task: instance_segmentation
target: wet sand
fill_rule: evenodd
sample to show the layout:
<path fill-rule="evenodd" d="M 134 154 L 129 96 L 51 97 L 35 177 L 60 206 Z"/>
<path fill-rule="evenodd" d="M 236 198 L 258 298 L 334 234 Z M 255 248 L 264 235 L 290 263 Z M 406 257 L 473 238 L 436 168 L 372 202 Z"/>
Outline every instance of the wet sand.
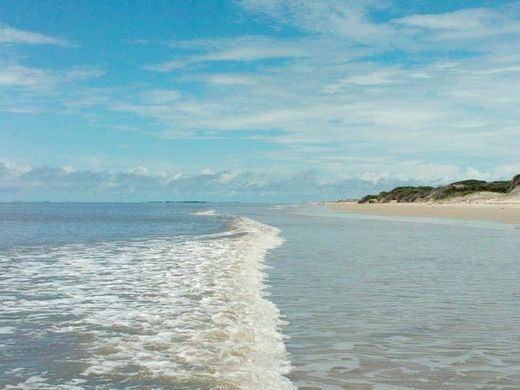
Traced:
<path fill-rule="evenodd" d="M 520 224 L 520 204 L 516 203 L 485 204 L 481 203 L 451 203 L 447 204 L 429 203 L 392 203 L 370 204 L 359 204 L 355 202 L 328 202 L 327 205 L 335 209 L 349 212 L 383 216 L 426 217 L 432 217 L 464 219 L 492 221 L 510 224 Z"/>

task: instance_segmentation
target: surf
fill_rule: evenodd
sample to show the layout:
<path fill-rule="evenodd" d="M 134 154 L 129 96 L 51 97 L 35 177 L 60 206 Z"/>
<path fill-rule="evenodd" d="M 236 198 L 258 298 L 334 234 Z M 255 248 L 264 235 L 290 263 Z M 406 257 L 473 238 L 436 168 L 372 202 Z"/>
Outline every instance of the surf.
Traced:
<path fill-rule="evenodd" d="M 161 385 L 196 386 L 215 388 L 294 388 L 285 375 L 291 370 L 281 331 L 284 323 L 277 308 L 268 298 L 266 291 L 265 257 L 267 252 L 284 243 L 277 228 L 243 217 L 233 219 L 226 232 L 177 239 L 153 239 L 64 245 L 45 249 L 37 248 L 14 249 L 0 260 L 0 266 L 6 278 L 0 281 L 0 289 L 9 292 L 2 311 L 13 318 L 15 330 L 22 333 L 30 324 L 39 328 L 39 337 L 75 338 L 75 361 L 63 372 L 16 372 L 19 388 L 56 384 L 72 386 L 87 380 L 89 384 Z M 13 298 L 26 292 L 25 299 Z"/>

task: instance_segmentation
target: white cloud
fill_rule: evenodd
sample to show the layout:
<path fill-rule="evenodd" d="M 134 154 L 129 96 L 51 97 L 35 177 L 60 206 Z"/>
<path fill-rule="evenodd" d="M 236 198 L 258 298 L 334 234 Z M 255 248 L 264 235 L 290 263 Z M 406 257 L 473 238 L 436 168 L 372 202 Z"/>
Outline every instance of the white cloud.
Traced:
<path fill-rule="evenodd" d="M 390 66 L 360 61 L 335 64 L 310 51 L 312 58 L 259 70 L 244 79 L 244 74 L 204 73 L 199 79 L 208 83 L 204 96 L 182 96 L 178 99 L 150 106 L 149 102 L 137 101 L 115 104 L 113 109 L 157 119 L 170 129 L 174 128 L 181 134 L 215 131 L 219 132 L 250 131 L 252 137 L 262 136 L 257 132 L 277 130 L 281 133 L 266 138 L 272 141 L 286 144 L 367 142 L 376 146 L 377 151 L 400 152 L 407 149 L 418 154 L 434 146 L 439 152 L 454 151 L 469 153 L 494 148 L 497 153 L 512 149 L 504 143 L 501 148 L 498 134 L 508 134 L 513 138 L 519 118 L 516 106 L 520 101 L 520 81 L 509 76 L 516 68 L 515 62 L 496 65 L 497 57 L 472 58 L 449 64 L 432 62 L 412 67 Z M 254 88 L 243 88 L 244 83 L 250 83 Z M 494 138 L 498 141 L 489 143 Z M 505 69 L 509 71 L 492 71 Z"/>
<path fill-rule="evenodd" d="M 444 31 L 471 32 L 480 36 L 519 32 L 520 24 L 515 15 L 518 11 L 513 9 L 513 14 L 502 12 L 484 8 L 473 8 L 438 14 L 427 14 L 413 15 L 392 21 L 396 24 L 425 29 Z"/>
<path fill-rule="evenodd" d="M 365 73 L 349 76 L 344 78 L 339 81 L 338 85 L 331 88 L 327 88 L 328 90 L 333 92 L 337 92 L 340 87 L 351 84 L 358 85 L 377 85 L 384 84 L 392 82 L 393 77 L 396 76 L 396 72 L 390 69 L 386 69 L 384 70 L 377 71 L 370 73 L 363 72 Z"/>
<path fill-rule="evenodd" d="M 64 73 L 60 77 L 65 81 L 78 81 L 85 80 L 102 77 L 106 73 L 102 70 L 97 68 L 89 67 L 78 67 Z"/>
<path fill-rule="evenodd" d="M 245 0 L 239 3 L 249 12 L 301 28 L 310 33 L 305 37 L 277 39 L 258 36 L 174 42 L 171 47 L 193 53 L 186 59 L 174 61 L 177 67 L 206 63 L 202 74 L 197 66 L 182 68 L 182 78 L 206 83 L 202 96 L 186 95 L 176 101 L 148 107 L 142 102 L 126 102 L 113 105 L 114 109 L 156 119 L 170 129 L 158 135 L 170 137 L 200 136 L 211 132 L 213 136 L 227 137 L 226 132 L 241 131 L 250 133 L 249 137 L 262 139 L 288 146 L 297 146 L 301 151 L 308 143 L 341 145 L 342 149 L 328 152 L 334 156 L 349 153 L 367 153 L 349 149 L 353 145 L 373 145 L 369 153 L 409 154 L 417 156 L 434 148 L 441 154 L 473 156 L 483 151 L 500 154 L 510 159 L 519 145 L 517 140 L 519 116 L 516 107 L 520 101 L 520 80 L 515 77 L 520 61 L 510 50 L 516 46 L 504 47 L 487 37 L 501 33 L 507 43 L 517 34 L 514 6 L 491 9 L 479 8 L 434 15 L 413 15 L 398 19 L 374 22 L 372 12 L 390 5 L 385 2 Z M 221 60 L 246 61 L 275 58 L 279 53 L 288 53 L 289 61 L 255 67 L 254 72 L 211 73 L 208 62 Z M 461 49 L 460 42 L 468 40 L 475 53 L 453 60 L 453 51 Z M 396 49 L 403 51 L 399 59 L 388 62 L 370 58 Z M 432 46 L 432 39 L 446 42 Z M 171 70 L 167 63 L 163 63 L 163 71 Z M 449 34 L 458 35 L 449 41 Z"/>
<path fill-rule="evenodd" d="M 43 69 L 33 68 L 16 65 L 8 65 L 0 68 L 0 86 L 10 86 L 33 87 L 43 87 L 51 85 L 55 82 L 55 77 L 51 71 Z"/>
<path fill-rule="evenodd" d="M 53 45 L 65 47 L 70 47 L 75 46 L 69 41 L 59 37 L 55 37 L 39 33 L 17 29 L 4 25 L 0 25 L 0 44 L 16 44 L 39 45 Z"/>
<path fill-rule="evenodd" d="M 346 0 L 243 0 L 239 3 L 248 11 L 259 14 L 263 14 L 282 23 L 291 24 L 308 31 L 337 35 L 345 37 L 353 41 L 362 43 L 373 42 L 393 34 L 392 26 L 382 23 L 376 23 L 372 21 L 369 14 L 372 9 L 379 9 L 387 6 L 389 2 L 369 0 L 364 1 Z"/>
<path fill-rule="evenodd" d="M 404 28 L 403 33 L 411 35 L 426 42 L 457 42 L 464 43 L 467 47 L 480 46 L 480 50 L 487 50 L 497 44 L 496 40 L 498 37 L 515 45 L 520 35 L 520 3 L 513 3 L 495 8 L 469 8 L 446 13 L 434 14 L 424 14 L 412 15 L 393 20 L 392 25 Z"/>
<path fill-rule="evenodd" d="M 467 10 L 462 10 L 441 14 L 424 14 L 408 16 L 400 19 L 394 20 L 394 23 L 414 27 L 438 30 L 455 30 L 480 29 L 487 26 L 493 22 L 494 20 L 500 18 L 495 13 L 485 9 L 471 9 Z"/>
<path fill-rule="evenodd" d="M 520 173 L 520 163 L 515 164 L 501 165 L 500 165 L 496 167 L 492 175 L 491 174 L 491 178 L 502 178 L 507 177 L 505 178 L 512 177 Z"/>
<path fill-rule="evenodd" d="M 151 71 L 162 72 L 167 72 L 196 64 L 224 61 L 231 62 L 249 62 L 270 59 L 278 59 L 299 58 L 307 56 L 306 50 L 300 43 L 289 40 L 272 39 L 264 36 L 240 36 L 242 37 L 230 38 L 202 39 L 177 42 L 172 42 L 169 46 L 178 50 L 182 50 L 186 51 L 182 57 L 167 61 L 154 64 L 148 64 L 144 68 Z"/>
<path fill-rule="evenodd" d="M 208 74 L 200 79 L 212 84 L 223 85 L 255 85 L 260 83 L 266 79 L 264 77 L 243 73 L 245 74 Z"/>
<path fill-rule="evenodd" d="M 150 104 L 165 104 L 177 101 L 181 98 L 181 93 L 177 91 L 173 90 L 165 89 L 156 89 L 154 90 L 149 90 L 142 93 L 142 97 L 144 101 Z"/>
<path fill-rule="evenodd" d="M 458 43 L 458 48 L 463 50 L 469 47 L 485 50 L 497 43 L 493 41 L 499 36 L 511 43 L 517 42 L 520 31 L 520 2 L 506 2 L 490 8 L 467 8 L 451 12 L 434 14 L 415 14 L 388 20 L 374 18 L 373 14 L 384 9 L 388 11 L 387 17 L 397 8 L 394 1 L 386 0 L 357 1 L 353 0 L 243 0 L 239 2 L 247 12 L 258 15 L 263 15 L 276 22 L 294 26 L 308 32 L 340 37 L 351 42 L 408 50 L 424 49 L 433 41 L 442 45 Z"/>
<path fill-rule="evenodd" d="M 9 87 L 22 87 L 32 89 L 42 89 L 53 87 L 57 84 L 64 82 L 80 81 L 100 77 L 105 73 L 98 69 L 85 67 L 77 68 L 64 72 L 58 72 L 48 69 L 30 67 L 14 64 L 0 65 L 0 89 L 2 86 Z"/>

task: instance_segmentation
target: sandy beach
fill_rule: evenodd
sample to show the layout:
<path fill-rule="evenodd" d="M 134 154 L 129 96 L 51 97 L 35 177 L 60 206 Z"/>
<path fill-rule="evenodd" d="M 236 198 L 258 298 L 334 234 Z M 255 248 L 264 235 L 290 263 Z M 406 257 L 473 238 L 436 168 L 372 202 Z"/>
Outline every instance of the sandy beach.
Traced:
<path fill-rule="evenodd" d="M 467 203 L 463 202 L 455 203 L 391 203 L 359 204 L 356 202 L 331 202 L 326 204 L 335 209 L 349 212 L 385 216 L 420 217 L 435 217 L 492 221 L 510 224 L 520 224 L 520 203 Z"/>

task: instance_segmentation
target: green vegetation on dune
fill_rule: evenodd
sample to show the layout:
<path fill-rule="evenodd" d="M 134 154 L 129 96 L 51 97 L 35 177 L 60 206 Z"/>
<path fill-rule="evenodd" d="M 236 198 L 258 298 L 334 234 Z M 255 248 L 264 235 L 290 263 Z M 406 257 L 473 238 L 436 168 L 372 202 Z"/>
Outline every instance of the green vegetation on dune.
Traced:
<path fill-rule="evenodd" d="M 520 188 L 520 173 L 508 181 L 498 181 L 488 182 L 480 180 L 465 180 L 438 187 L 420 186 L 416 187 L 412 186 L 398 187 L 390 191 L 384 191 L 377 195 L 368 195 L 362 198 L 358 203 L 378 203 L 397 202 L 402 203 L 428 201 L 443 200 L 456 197 L 460 197 L 479 192 L 492 192 L 505 194 L 510 192 L 517 188 Z"/>
<path fill-rule="evenodd" d="M 511 182 L 511 185 L 509 191 L 512 191 L 517 188 L 520 188 L 520 174 L 518 174 L 514 176 Z"/>

